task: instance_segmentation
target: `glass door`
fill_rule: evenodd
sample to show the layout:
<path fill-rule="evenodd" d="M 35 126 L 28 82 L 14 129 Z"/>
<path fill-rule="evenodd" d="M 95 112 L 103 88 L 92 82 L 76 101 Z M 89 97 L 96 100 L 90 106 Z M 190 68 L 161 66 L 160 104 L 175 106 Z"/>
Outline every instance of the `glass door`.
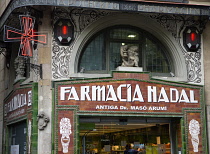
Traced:
<path fill-rule="evenodd" d="M 9 126 L 9 153 L 15 153 L 26 154 L 27 152 L 26 138 L 27 130 L 26 125 L 26 121 L 21 121 L 23 122 L 20 122 L 13 124 Z"/>

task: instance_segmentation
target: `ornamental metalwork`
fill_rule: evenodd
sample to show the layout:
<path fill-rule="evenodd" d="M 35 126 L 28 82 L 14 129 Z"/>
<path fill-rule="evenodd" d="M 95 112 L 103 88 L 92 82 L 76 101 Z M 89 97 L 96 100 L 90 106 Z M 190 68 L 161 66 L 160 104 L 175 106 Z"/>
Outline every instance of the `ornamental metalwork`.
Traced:
<path fill-rule="evenodd" d="M 103 11 L 93 10 L 77 9 L 72 9 L 70 15 L 71 13 L 71 17 L 74 21 L 74 23 L 78 23 L 77 22 L 79 23 L 78 27 L 79 25 L 79 30 L 80 32 L 84 30 L 87 26 L 100 18 L 105 16 L 109 14 L 110 14 L 110 13 Z"/>
<path fill-rule="evenodd" d="M 179 46 L 182 50 L 183 56 L 184 54 L 185 61 L 187 68 L 187 78 L 188 82 L 199 83 L 203 82 L 202 81 L 201 62 L 201 49 L 200 49 L 196 52 L 187 52 L 187 51 L 183 46 L 181 39 L 182 38 L 181 35 L 185 27 L 190 26 L 194 26 L 198 28 L 201 33 L 202 33 L 209 18 L 205 17 L 186 16 L 170 15 L 165 15 L 159 14 L 157 15 L 151 15 L 150 18 L 151 18 L 157 22 L 169 32 L 171 33 L 171 34 L 175 39 L 179 45 Z"/>
<path fill-rule="evenodd" d="M 55 24 L 57 20 L 61 18 L 64 19 L 71 19 L 75 27 L 74 26 L 74 30 L 75 28 L 74 35 L 76 41 L 77 38 L 84 29 L 89 25 L 100 18 L 105 16 L 109 14 L 102 11 L 91 10 L 79 9 L 71 9 L 63 8 L 65 9 L 56 8 L 53 13 L 53 19 Z M 55 79 L 65 78 L 69 78 L 70 76 L 70 60 L 73 48 L 75 41 L 73 41 L 70 45 L 71 46 L 64 46 L 60 45 L 54 40 L 53 39 L 52 46 L 52 77 Z"/>
<path fill-rule="evenodd" d="M 41 6 L 52 6 L 73 7 L 87 8 L 94 9 L 100 9 L 118 11 L 132 11 L 139 12 L 156 13 L 175 14 L 194 15 L 198 15 L 202 16 L 204 15 L 208 16 L 210 15 L 210 11 L 208 6 L 194 6 L 192 5 L 187 7 L 183 7 L 183 5 L 178 5 L 172 6 L 174 5 L 167 5 L 167 3 L 154 4 L 150 3 L 149 6 L 147 3 L 143 2 L 138 2 L 122 1 L 124 2 L 118 1 L 108 1 L 96 0 L 98 1 L 92 0 L 17 0 L 13 1 L 10 1 L 12 2 L 8 5 L 7 9 L 0 20 L 0 28 L 1 28 L 3 24 L 11 13 L 16 9 L 21 7 L 32 6 L 40 5 Z"/>

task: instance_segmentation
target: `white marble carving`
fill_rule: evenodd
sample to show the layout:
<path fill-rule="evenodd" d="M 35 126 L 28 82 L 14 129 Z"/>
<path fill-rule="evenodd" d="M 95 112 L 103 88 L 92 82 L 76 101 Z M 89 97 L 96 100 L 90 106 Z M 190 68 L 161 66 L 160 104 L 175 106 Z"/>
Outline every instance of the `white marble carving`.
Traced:
<path fill-rule="evenodd" d="M 199 138 L 199 136 L 198 136 L 200 133 L 200 125 L 198 121 L 194 119 L 192 119 L 189 124 L 189 132 L 191 136 L 191 141 L 193 146 L 193 150 L 194 152 L 198 152 Z"/>
<path fill-rule="evenodd" d="M 70 119 L 68 118 L 62 118 L 60 122 L 60 134 L 62 135 L 61 140 L 62 145 L 63 149 L 63 153 L 68 153 L 68 148 L 70 141 L 70 134 L 72 134 L 71 127 Z"/>

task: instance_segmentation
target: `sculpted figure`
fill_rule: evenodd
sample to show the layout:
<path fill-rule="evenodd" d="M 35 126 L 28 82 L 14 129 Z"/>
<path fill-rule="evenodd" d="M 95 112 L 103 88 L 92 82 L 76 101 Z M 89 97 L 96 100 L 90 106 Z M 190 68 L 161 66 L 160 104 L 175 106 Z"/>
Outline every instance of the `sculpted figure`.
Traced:
<path fill-rule="evenodd" d="M 26 77 L 24 77 L 25 71 L 25 62 L 24 57 L 17 57 L 14 62 L 14 66 L 16 73 L 16 79 L 22 79 Z"/>
<path fill-rule="evenodd" d="M 122 45 L 120 51 L 122 59 L 122 65 L 120 66 L 131 67 L 138 67 L 139 58 L 138 55 L 139 57 L 138 52 L 138 47 L 136 46 L 132 46 L 124 45 L 123 47 Z"/>

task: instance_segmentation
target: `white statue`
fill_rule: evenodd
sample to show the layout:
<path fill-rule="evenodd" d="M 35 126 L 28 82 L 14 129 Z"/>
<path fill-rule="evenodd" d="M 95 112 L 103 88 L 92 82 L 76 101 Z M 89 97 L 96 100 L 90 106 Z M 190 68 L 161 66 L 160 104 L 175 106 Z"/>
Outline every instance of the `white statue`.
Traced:
<path fill-rule="evenodd" d="M 192 119 L 189 124 L 189 132 L 191 135 L 191 141 L 193 146 L 194 152 L 198 152 L 199 138 L 199 136 L 198 136 L 200 133 L 200 126 L 198 121 L 194 119 Z"/>
<path fill-rule="evenodd" d="M 139 60 L 138 47 L 136 46 L 132 46 L 124 45 L 123 47 L 122 45 L 120 51 L 122 59 L 122 65 L 120 66 L 131 67 L 138 67 Z"/>
<path fill-rule="evenodd" d="M 70 134 L 72 134 L 71 127 L 70 119 L 68 118 L 62 118 L 60 122 L 60 134 L 62 135 L 61 140 L 62 145 L 63 149 L 63 153 L 68 153 L 68 148 L 70 141 Z"/>

